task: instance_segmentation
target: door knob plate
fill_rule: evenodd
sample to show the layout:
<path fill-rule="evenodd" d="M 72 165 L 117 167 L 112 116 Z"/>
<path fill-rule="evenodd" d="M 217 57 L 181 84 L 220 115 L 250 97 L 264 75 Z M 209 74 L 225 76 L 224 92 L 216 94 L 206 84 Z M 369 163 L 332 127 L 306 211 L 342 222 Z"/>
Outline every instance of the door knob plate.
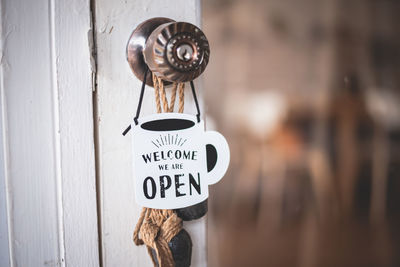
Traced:
<path fill-rule="evenodd" d="M 145 72 L 147 66 L 144 59 L 143 52 L 147 40 L 151 33 L 159 26 L 166 23 L 174 22 L 174 20 L 167 18 L 161 17 L 157 17 L 145 21 L 136 27 L 136 28 L 132 33 L 128 41 L 126 49 L 126 57 L 131 69 L 135 75 L 139 80 L 143 81 Z M 150 72 L 150 76 L 148 73 L 146 80 L 146 85 L 153 86 L 152 76 Z"/>

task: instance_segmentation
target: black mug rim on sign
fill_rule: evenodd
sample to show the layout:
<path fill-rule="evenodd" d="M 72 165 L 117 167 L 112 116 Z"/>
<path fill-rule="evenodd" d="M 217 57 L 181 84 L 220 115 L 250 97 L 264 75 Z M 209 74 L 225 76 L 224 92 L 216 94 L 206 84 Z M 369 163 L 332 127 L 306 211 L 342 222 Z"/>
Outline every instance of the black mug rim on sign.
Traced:
<path fill-rule="evenodd" d="M 141 128 L 145 130 L 152 131 L 174 131 L 187 129 L 193 127 L 196 123 L 190 120 L 184 119 L 169 118 L 171 119 L 162 119 L 149 121 L 142 124 L 141 123 Z"/>

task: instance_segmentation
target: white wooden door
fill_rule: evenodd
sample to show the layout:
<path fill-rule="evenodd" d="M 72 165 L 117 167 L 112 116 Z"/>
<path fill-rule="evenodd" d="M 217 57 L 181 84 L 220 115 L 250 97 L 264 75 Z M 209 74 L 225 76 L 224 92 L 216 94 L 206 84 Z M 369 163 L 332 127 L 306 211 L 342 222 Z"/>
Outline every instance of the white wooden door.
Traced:
<path fill-rule="evenodd" d="M 153 1 L 141 0 L 132 1 L 98 0 L 37 0 L 33 1 L 13 0 L 3 0 L 0 4 L 0 46 L 1 50 L 0 75 L 0 266 L 83 266 L 151 266 L 145 247 L 136 247 L 132 241 L 132 234 L 140 209 L 134 202 L 130 147 L 130 137 L 122 137 L 121 130 L 131 122 L 138 98 L 140 82 L 133 76 L 125 59 L 125 45 L 132 30 L 143 20 L 157 16 L 163 16 L 190 22 L 198 25 L 200 21 L 200 0 Z M 185 223 L 184 228 L 190 232 L 193 244 L 192 266 L 206 266 L 205 218 L 192 223 Z M 145 97 L 143 114 L 155 112 L 152 89 L 147 89 Z M 186 93 L 186 113 L 194 113 L 194 106 L 190 94 Z"/>
<path fill-rule="evenodd" d="M 26 1 L 18 0 L 3 0 L 1 4 L 1 78 L 0 171 L 0 266 L 99 266 L 94 149 L 90 52 L 88 45 L 88 33 L 91 27 L 90 9 L 88 1 L 74 0 L 65 1 L 45 0 Z"/>
<path fill-rule="evenodd" d="M 136 26 L 145 20 L 154 17 L 166 17 L 179 21 L 186 21 L 200 26 L 200 0 L 150 1 L 146 0 L 124 1 L 96 0 L 95 17 L 95 24 L 97 55 L 97 78 L 96 99 L 97 105 L 96 122 L 98 126 L 98 157 L 99 167 L 98 171 L 99 185 L 102 247 L 102 259 L 104 266 L 151 266 L 151 261 L 144 247 L 135 247 L 132 241 L 132 234 L 141 208 L 135 203 L 132 171 L 131 164 L 131 139 L 129 135 L 123 137 L 121 133 L 132 121 L 139 97 L 141 83 L 132 73 L 126 60 L 125 49 L 129 36 Z M 206 266 L 206 239 L 205 218 L 189 223 L 184 222 L 184 228 L 190 233 L 193 243 L 192 266 Z M 142 115 L 156 113 L 153 87 L 146 87 L 142 111 Z M 185 113 L 195 114 L 195 107 L 191 94 L 186 88 L 185 107 Z"/>

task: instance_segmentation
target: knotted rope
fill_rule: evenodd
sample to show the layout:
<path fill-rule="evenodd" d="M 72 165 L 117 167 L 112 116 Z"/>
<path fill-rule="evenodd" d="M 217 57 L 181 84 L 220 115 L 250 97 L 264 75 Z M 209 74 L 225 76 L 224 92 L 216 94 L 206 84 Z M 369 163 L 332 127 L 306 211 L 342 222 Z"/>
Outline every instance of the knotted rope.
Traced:
<path fill-rule="evenodd" d="M 182 230 L 182 219 L 178 217 L 173 210 L 167 210 L 146 208 L 142 208 L 140 216 L 133 233 L 133 241 L 137 246 L 145 244 L 153 262 L 154 266 L 165 267 L 174 267 L 175 265 L 173 257 L 168 245 L 172 238 Z M 179 91 L 179 113 L 183 113 L 184 107 L 184 83 L 173 83 L 170 103 L 169 106 L 164 86 L 162 79 L 153 74 L 153 83 L 154 85 L 157 113 L 161 113 L 163 108 L 164 112 L 173 112 L 175 104 L 177 91 Z M 157 261 L 152 257 L 152 248 L 156 254 Z"/>

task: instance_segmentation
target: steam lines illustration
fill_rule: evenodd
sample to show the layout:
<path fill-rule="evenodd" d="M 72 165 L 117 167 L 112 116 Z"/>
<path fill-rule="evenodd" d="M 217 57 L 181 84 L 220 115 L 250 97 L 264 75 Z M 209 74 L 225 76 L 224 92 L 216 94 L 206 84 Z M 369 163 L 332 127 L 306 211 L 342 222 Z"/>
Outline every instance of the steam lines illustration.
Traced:
<path fill-rule="evenodd" d="M 176 145 L 182 147 L 185 143 L 188 140 L 186 139 L 180 138 L 178 134 L 174 135 L 169 134 L 164 136 L 160 135 L 160 137 L 150 142 L 154 145 L 158 148 L 159 148 L 166 145 Z"/>

